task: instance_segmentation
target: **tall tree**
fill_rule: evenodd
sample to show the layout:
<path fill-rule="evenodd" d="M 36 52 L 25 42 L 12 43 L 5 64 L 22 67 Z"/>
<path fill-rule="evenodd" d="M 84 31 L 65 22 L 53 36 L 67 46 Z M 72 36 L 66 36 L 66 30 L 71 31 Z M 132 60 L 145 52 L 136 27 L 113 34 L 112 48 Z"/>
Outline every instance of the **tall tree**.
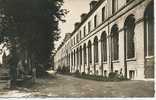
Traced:
<path fill-rule="evenodd" d="M 14 46 L 20 50 L 18 50 L 19 55 L 23 53 L 23 52 L 27 52 L 27 56 L 25 57 L 28 57 L 31 63 L 35 63 L 38 65 L 42 65 L 44 66 L 42 70 L 44 71 L 49 68 L 50 64 L 51 52 L 54 48 L 54 41 L 55 41 L 59 39 L 59 29 L 58 27 L 59 21 L 65 21 L 61 18 L 66 14 L 67 11 L 65 9 L 61 9 L 62 3 L 63 5 L 63 0 L 0 0 L 0 11 L 2 16 L 1 29 L 1 42 L 6 41 L 14 45 L 16 45 Z M 12 48 L 13 47 L 9 48 L 12 49 Z"/>

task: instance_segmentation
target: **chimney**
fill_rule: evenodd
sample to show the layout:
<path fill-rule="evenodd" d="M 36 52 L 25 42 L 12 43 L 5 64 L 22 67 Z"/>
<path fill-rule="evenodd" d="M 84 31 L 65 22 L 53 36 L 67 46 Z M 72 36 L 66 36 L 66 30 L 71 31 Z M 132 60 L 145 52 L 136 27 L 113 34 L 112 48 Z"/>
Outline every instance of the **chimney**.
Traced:
<path fill-rule="evenodd" d="M 80 24 L 81 23 L 77 22 L 75 24 L 75 29 L 77 29 Z"/>
<path fill-rule="evenodd" d="M 92 10 L 95 6 L 97 3 L 98 2 L 94 0 L 90 2 L 90 10 Z"/>
<path fill-rule="evenodd" d="M 85 13 L 81 14 L 81 22 L 84 20 L 87 15 L 88 14 Z"/>

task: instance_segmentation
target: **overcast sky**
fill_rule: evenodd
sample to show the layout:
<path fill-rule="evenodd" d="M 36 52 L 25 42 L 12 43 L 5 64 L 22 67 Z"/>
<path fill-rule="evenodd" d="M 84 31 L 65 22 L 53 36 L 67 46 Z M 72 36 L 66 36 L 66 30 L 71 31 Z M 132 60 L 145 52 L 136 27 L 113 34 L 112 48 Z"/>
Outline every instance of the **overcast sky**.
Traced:
<path fill-rule="evenodd" d="M 74 28 L 74 24 L 75 22 L 79 22 L 80 20 L 80 15 L 83 13 L 88 13 L 89 11 L 89 4 L 91 0 L 64 0 L 64 4 L 63 8 L 68 9 L 70 11 L 66 16 L 66 18 L 65 16 L 66 21 L 65 23 L 61 23 L 60 25 L 61 31 L 61 33 L 60 36 L 61 34 L 61 38 L 58 42 L 54 43 L 56 44 L 55 47 L 57 48 L 62 41 L 65 35 L 65 33 L 70 33 L 72 32 Z"/>

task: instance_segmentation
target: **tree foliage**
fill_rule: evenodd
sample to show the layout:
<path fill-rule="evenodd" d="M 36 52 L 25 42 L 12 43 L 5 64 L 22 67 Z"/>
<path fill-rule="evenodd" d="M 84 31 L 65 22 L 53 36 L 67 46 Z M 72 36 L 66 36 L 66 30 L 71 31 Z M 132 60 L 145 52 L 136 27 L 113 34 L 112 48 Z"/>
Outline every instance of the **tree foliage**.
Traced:
<path fill-rule="evenodd" d="M 65 9 L 61 9 L 62 3 L 63 5 L 63 0 L 0 0 L 0 7 L 1 19 L 2 19 L 0 31 L 1 31 L 1 42 L 7 41 L 5 42 L 9 43 L 8 42 L 21 50 L 19 53 L 27 52 L 27 57 L 30 58 L 31 62 L 34 62 L 38 64 L 42 64 L 42 65 L 47 67 L 47 68 L 43 68 L 48 69 L 52 51 L 54 48 L 54 41 L 57 41 L 59 38 L 59 29 L 58 27 L 59 21 L 65 21 L 61 18 L 66 14 L 67 11 Z M 11 49 L 13 48 L 11 45 Z"/>

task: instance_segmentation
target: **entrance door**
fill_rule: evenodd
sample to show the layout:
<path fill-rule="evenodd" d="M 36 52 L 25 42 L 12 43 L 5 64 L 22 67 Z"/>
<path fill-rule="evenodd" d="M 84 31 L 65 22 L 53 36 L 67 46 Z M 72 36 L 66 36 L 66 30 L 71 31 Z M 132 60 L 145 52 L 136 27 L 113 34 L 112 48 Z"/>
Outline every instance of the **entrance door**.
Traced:
<path fill-rule="evenodd" d="M 135 71 L 134 70 L 130 70 L 129 73 L 129 79 L 133 80 L 135 76 Z"/>

